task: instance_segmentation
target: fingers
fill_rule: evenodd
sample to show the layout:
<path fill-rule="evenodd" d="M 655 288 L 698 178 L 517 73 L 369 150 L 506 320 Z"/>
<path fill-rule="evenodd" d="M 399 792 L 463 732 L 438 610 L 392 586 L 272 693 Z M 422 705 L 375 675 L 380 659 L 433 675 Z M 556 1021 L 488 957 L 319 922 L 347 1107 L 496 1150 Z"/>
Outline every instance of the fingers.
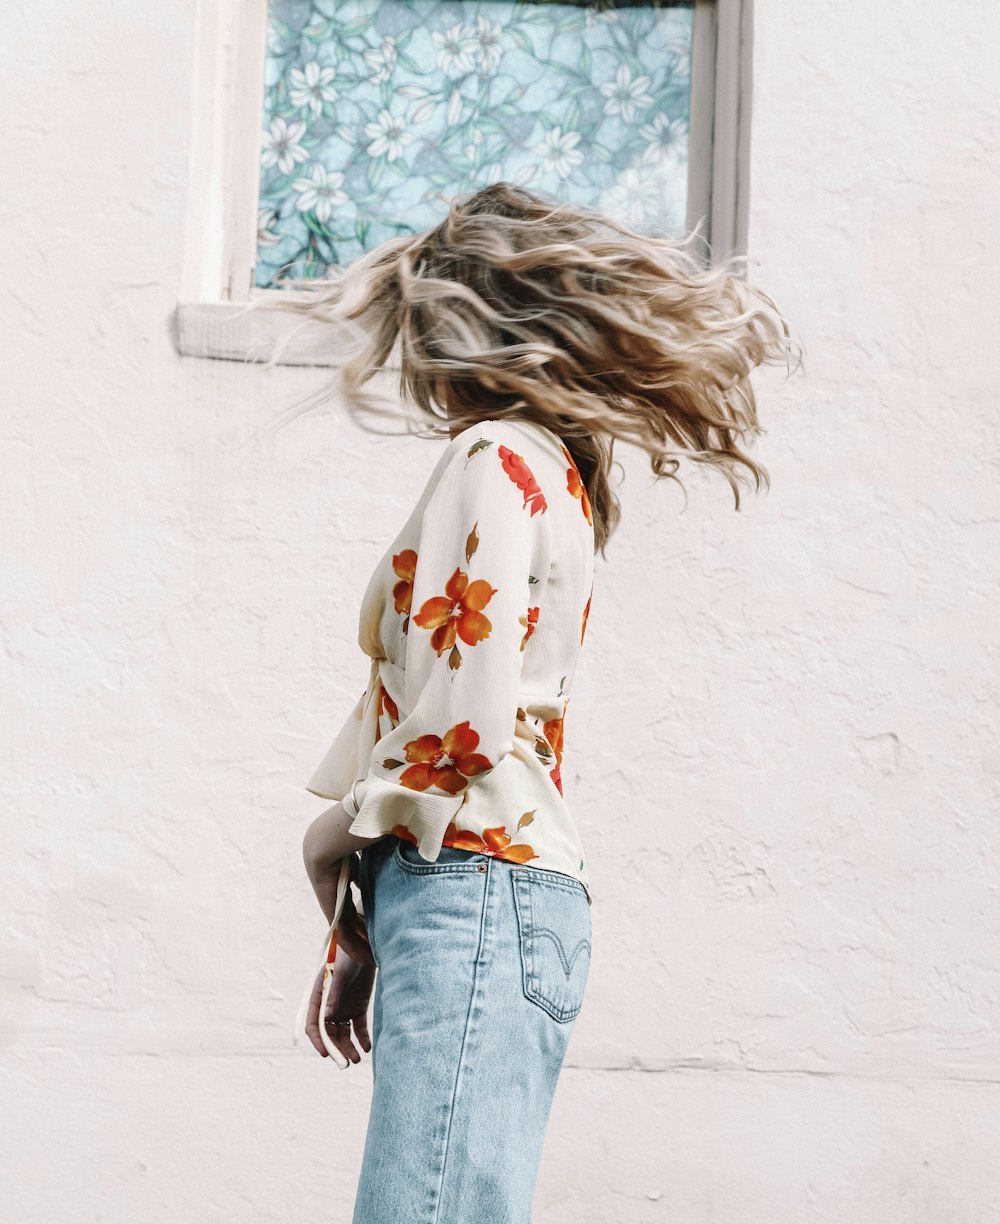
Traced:
<path fill-rule="evenodd" d="M 328 1015 L 325 1022 L 330 1040 L 351 1063 L 361 1062 L 361 1055 L 352 1042 L 350 1021 L 342 1021 Z M 329 1057 L 329 1053 L 323 1040 L 319 1025 L 319 1015 L 322 983 L 321 980 L 318 989 L 314 990 L 310 1003 L 305 1031 L 314 1047 L 322 1057 Z M 364 1016 L 364 1039 L 361 1046 L 366 1052 L 370 1051 L 370 1042 L 367 1031 L 367 1017 Z"/>
<path fill-rule="evenodd" d="M 321 1056 L 328 1057 L 328 1053 L 322 1039 L 319 1023 L 322 989 L 322 975 L 320 975 L 314 987 L 310 1000 L 305 1031 L 311 1042 Z"/>
<path fill-rule="evenodd" d="M 352 1041 L 351 1021 L 336 1017 L 337 1001 L 332 999 L 328 1004 L 332 1013 L 325 1018 L 328 1038 L 350 1063 L 361 1063 L 361 1054 Z M 318 975 L 310 998 L 305 1029 L 306 1034 L 321 1057 L 329 1057 L 329 1051 L 324 1043 L 320 1027 L 320 1014 L 323 985 L 323 972 Z M 354 1030 L 361 1048 L 368 1054 L 371 1050 L 371 1042 L 368 1029 L 367 1012 L 366 1008 L 353 1018 Z"/>
<path fill-rule="evenodd" d="M 339 1020 L 332 1017 L 327 1017 L 327 1027 L 332 1042 L 351 1063 L 360 1063 L 361 1059 L 360 1053 L 354 1045 L 351 1039 L 351 1020 Z"/>

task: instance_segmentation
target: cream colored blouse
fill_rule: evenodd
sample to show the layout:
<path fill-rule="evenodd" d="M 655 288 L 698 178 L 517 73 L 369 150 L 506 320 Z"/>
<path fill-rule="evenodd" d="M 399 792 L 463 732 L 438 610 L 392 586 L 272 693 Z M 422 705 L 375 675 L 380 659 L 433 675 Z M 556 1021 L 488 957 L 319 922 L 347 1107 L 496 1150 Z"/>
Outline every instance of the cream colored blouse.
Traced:
<path fill-rule="evenodd" d="M 437 463 L 411 515 L 371 575 L 359 614 L 359 646 L 372 659 L 368 685 L 306 787 L 320 797 L 343 801 L 354 835 L 375 838 L 388 832 L 412 842 L 427 861 L 435 861 L 443 844 L 574 876 L 589 890 L 583 847 L 565 798 L 562 776 L 565 718 L 591 603 L 594 575 L 594 533 L 589 499 L 572 457 L 558 436 L 541 425 L 519 418 L 484 421 L 454 436 Z"/>

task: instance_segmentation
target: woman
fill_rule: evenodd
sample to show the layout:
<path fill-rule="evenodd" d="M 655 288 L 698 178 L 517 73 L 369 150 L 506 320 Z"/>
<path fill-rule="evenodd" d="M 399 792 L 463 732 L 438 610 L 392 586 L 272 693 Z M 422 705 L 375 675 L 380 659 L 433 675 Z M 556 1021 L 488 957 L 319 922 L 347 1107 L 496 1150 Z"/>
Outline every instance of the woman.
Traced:
<path fill-rule="evenodd" d="M 621 513 L 608 481 L 613 445 L 620 438 L 647 449 L 655 475 L 673 477 L 680 454 L 717 467 L 729 481 L 739 508 L 738 468 L 766 481 L 766 472 L 738 447 L 741 437 L 760 431 L 748 376 L 754 367 L 789 357 L 788 330 L 770 299 L 723 268 L 705 271 L 680 242 L 643 237 L 592 211 L 554 203 L 503 182 L 452 203 L 446 219 L 431 231 L 387 242 L 295 308 L 361 336 L 361 348 L 341 369 L 341 386 L 351 409 L 375 407 L 364 386 L 398 348 L 401 394 L 450 439 L 407 522 L 374 570 L 362 602 L 358 643 L 372 661 L 369 684 L 308 786 L 334 802 L 308 829 L 302 846 L 308 874 L 328 920 L 336 916 L 338 879 L 342 908 L 330 942 L 332 973 L 321 971 L 312 990 L 306 1030 L 321 1056 L 335 1048 L 350 1063 L 371 1051 L 375 1087 L 353 1224 L 424 1220 L 452 1224 L 525 1224 L 554 1090 L 586 984 L 591 952 L 591 898 L 584 851 L 563 792 L 564 726 L 592 599 L 595 553 L 604 549 Z M 346 885 L 345 861 L 360 890 L 360 914 Z M 375 989 L 371 1039 L 366 1015 Z"/>

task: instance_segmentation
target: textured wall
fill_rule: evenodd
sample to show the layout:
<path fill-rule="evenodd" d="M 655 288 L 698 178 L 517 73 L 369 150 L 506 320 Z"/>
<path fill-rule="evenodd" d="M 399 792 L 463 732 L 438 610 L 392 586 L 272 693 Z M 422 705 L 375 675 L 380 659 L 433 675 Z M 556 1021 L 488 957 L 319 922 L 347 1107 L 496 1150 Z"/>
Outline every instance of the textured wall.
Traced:
<path fill-rule="evenodd" d="M 724 482 L 690 473 L 688 509 L 675 485 L 652 485 L 643 456 L 625 452 L 624 523 L 598 573 L 586 650 L 568 721 L 567 789 L 588 843 L 595 896 L 595 951 L 589 989 L 555 1107 L 536 1199 L 538 1224 L 805 1224 L 994 1224 L 1000 1216 L 1000 883 L 997 581 L 1000 558 L 995 352 L 997 97 L 994 86 L 1000 22 L 996 5 L 756 0 L 751 272 L 780 302 L 806 346 L 806 377 L 757 379 L 773 490 L 736 513 Z M 5 15 L 3 385 L 3 824 L 0 1215 L 16 1223 L 347 1220 L 367 1115 L 369 1064 L 341 1073 L 289 1039 L 290 1019 L 324 927 L 300 868 L 300 833 L 321 805 L 301 785 L 368 677 L 355 641 L 359 582 L 407 512 L 439 452 L 435 443 L 370 439 L 337 413 L 266 438 L 259 432 L 321 375 L 178 357 L 170 326 L 181 264 L 191 123 L 194 0 L 90 3 L 15 6 Z"/>

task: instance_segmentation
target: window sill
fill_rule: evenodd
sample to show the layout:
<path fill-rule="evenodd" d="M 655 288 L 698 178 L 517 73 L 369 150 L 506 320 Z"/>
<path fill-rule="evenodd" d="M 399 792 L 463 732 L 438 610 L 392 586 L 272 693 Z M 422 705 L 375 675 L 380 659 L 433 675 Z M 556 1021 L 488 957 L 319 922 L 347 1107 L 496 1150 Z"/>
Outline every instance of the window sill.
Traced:
<path fill-rule="evenodd" d="M 183 356 L 239 361 L 253 364 L 270 362 L 279 346 L 285 346 L 276 364 L 287 365 L 335 367 L 340 363 L 334 353 L 330 325 L 306 318 L 299 312 L 280 309 L 281 291 L 271 290 L 251 297 L 249 301 L 178 302 L 174 317 L 176 351 Z M 263 296 L 268 300 L 268 309 L 260 308 Z M 277 300 L 278 308 L 270 305 Z"/>

